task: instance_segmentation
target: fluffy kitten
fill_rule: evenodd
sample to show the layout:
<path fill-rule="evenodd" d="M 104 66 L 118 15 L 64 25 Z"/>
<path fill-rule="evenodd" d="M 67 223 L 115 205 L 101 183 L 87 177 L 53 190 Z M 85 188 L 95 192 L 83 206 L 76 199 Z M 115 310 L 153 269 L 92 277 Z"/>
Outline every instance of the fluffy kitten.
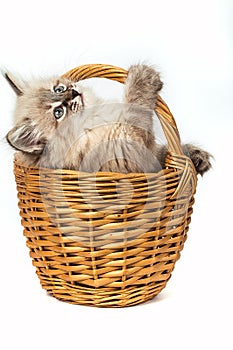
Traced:
<path fill-rule="evenodd" d="M 164 165 L 167 150 L 165 146 L 157 145 L 153 129 L 153 111 L 156 104 L 157 96 L 163 85 L 157 72 L 151 67 L 144 65 L 135 65 L 130 67 L 124 90 L 124 103 L 111 103 L 98 99 L 92 90 L 79 82 L 74 82 L 64 78 L 55 78 L 20 84 L 7 73 L 5 77 L 18 96 L 15 112 L 15 125 L 7 135 L 7 140 L 11 146 L 20 152 L 23 161 L 27 166 L 74 169 L 88 172 L 107 171 L 127 173 L 132 172 L 155 172 L 161 169 Z M 201 175 L 211 167 L 209 153 L 192 145 L 185 145 L 183 150 L 191 156 L 197 171 Z"/>

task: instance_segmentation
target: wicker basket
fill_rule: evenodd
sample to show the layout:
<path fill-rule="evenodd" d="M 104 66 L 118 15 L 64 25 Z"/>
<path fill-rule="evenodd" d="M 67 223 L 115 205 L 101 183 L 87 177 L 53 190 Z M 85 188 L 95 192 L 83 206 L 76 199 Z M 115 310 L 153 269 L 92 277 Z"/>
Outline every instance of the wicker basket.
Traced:
<path fill-rule="evenodd" d="M 159 98 L 156 111 L 168 142 L 168 152 L 165 169 L 153 174 L 83 173 L 75 171 L 27 168 L 15 156 L 14 169 L 18 192 L 20 213 L 31 257 L 43 288 L 58 299 L 72 303 L 105 307 L 124 307 L 144 302 L 154 297 L 166 286 L 185 242 L 191 216 L 197 177 L 192 163 L 189 158 L 183 155 L 178 131 L 172 115 L 163 100 Z M 75 81 L 93 77 L 107 78 L 124 83 L 128 71 L 112 66 L 99 64 L 82 66 L 74 69 L 64 75 Z"/>

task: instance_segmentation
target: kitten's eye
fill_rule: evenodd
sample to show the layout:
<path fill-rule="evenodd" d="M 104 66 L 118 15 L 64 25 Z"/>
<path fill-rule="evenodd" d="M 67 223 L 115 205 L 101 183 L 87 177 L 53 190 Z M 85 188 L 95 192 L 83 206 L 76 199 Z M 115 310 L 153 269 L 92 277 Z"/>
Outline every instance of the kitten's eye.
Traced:
<path fill-rule="evenodd" d="M 67 88 L 64 84 L 60 84 L 54 87 L 54 92 L 58 94 L 65 92 L 67 89 Z"/>
<path fill-rule="evenodd" d="M 65 112 L 65 109 L 64 108 L 60 106 L 61 107 L 57 107 L 53 109 L 55 110 L 53 112 L 54 116 L 57 120 L 61 118 L 61 116 L 62 118 Z"/>

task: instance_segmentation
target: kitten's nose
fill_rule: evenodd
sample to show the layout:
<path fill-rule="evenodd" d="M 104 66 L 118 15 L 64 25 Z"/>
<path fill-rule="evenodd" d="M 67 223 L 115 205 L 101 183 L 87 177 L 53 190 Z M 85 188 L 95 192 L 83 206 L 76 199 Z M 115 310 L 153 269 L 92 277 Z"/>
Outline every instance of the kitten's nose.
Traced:
<path fill-rule="evenodd" d="M 72 99 L 73 99 L 78 96 L 81 94 L 77 91 L 78 90 L 72 89 L 72 90 Z"/>

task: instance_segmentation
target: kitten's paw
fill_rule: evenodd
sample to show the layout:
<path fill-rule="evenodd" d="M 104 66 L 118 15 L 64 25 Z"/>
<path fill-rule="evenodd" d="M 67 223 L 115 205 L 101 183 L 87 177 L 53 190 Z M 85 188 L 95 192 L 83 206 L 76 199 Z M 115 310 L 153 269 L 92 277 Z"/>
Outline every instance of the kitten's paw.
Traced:
<path fill-rule="evenodd" d="M 149 66 L 141 64 L 137 64 L 139 65 L 134 65 L 129 68 L 128 74 L 126 82 L 126 98 L 127 102 L 132 103 L 139 104 L 148 108 L 154 109 L 156 103 L 156 99 L 159 91 L 162 89 L 163 83 L 161 82 L 159 73 L 153 68 Z"/>
<path fill-rule="evenodd" d="M 211 162 L 212 155 L 206 151 L 203 150 L 195 146 L 191 145 L 186 145 L 186 148 L 191 159 L 196 169 L 197 173 L 203 176 L 204 173 L 208 171 L 212 167 Z"/>
<path fill-rule="evenodd" d="M 163 83 L 161 82 L 159 73 L 153 68 L 149 66 L 141 64 L 137 64 L 139 65 L 134 65 L 129 68 L 128 74 L 128 78 L 129 80 L 130 78 L 133 83 L 135 87 L 136 86 L 143 91 L 144 90 L 148 89 L 152 89 L 154 94 L 156 94 L 162 89 Z"/>

